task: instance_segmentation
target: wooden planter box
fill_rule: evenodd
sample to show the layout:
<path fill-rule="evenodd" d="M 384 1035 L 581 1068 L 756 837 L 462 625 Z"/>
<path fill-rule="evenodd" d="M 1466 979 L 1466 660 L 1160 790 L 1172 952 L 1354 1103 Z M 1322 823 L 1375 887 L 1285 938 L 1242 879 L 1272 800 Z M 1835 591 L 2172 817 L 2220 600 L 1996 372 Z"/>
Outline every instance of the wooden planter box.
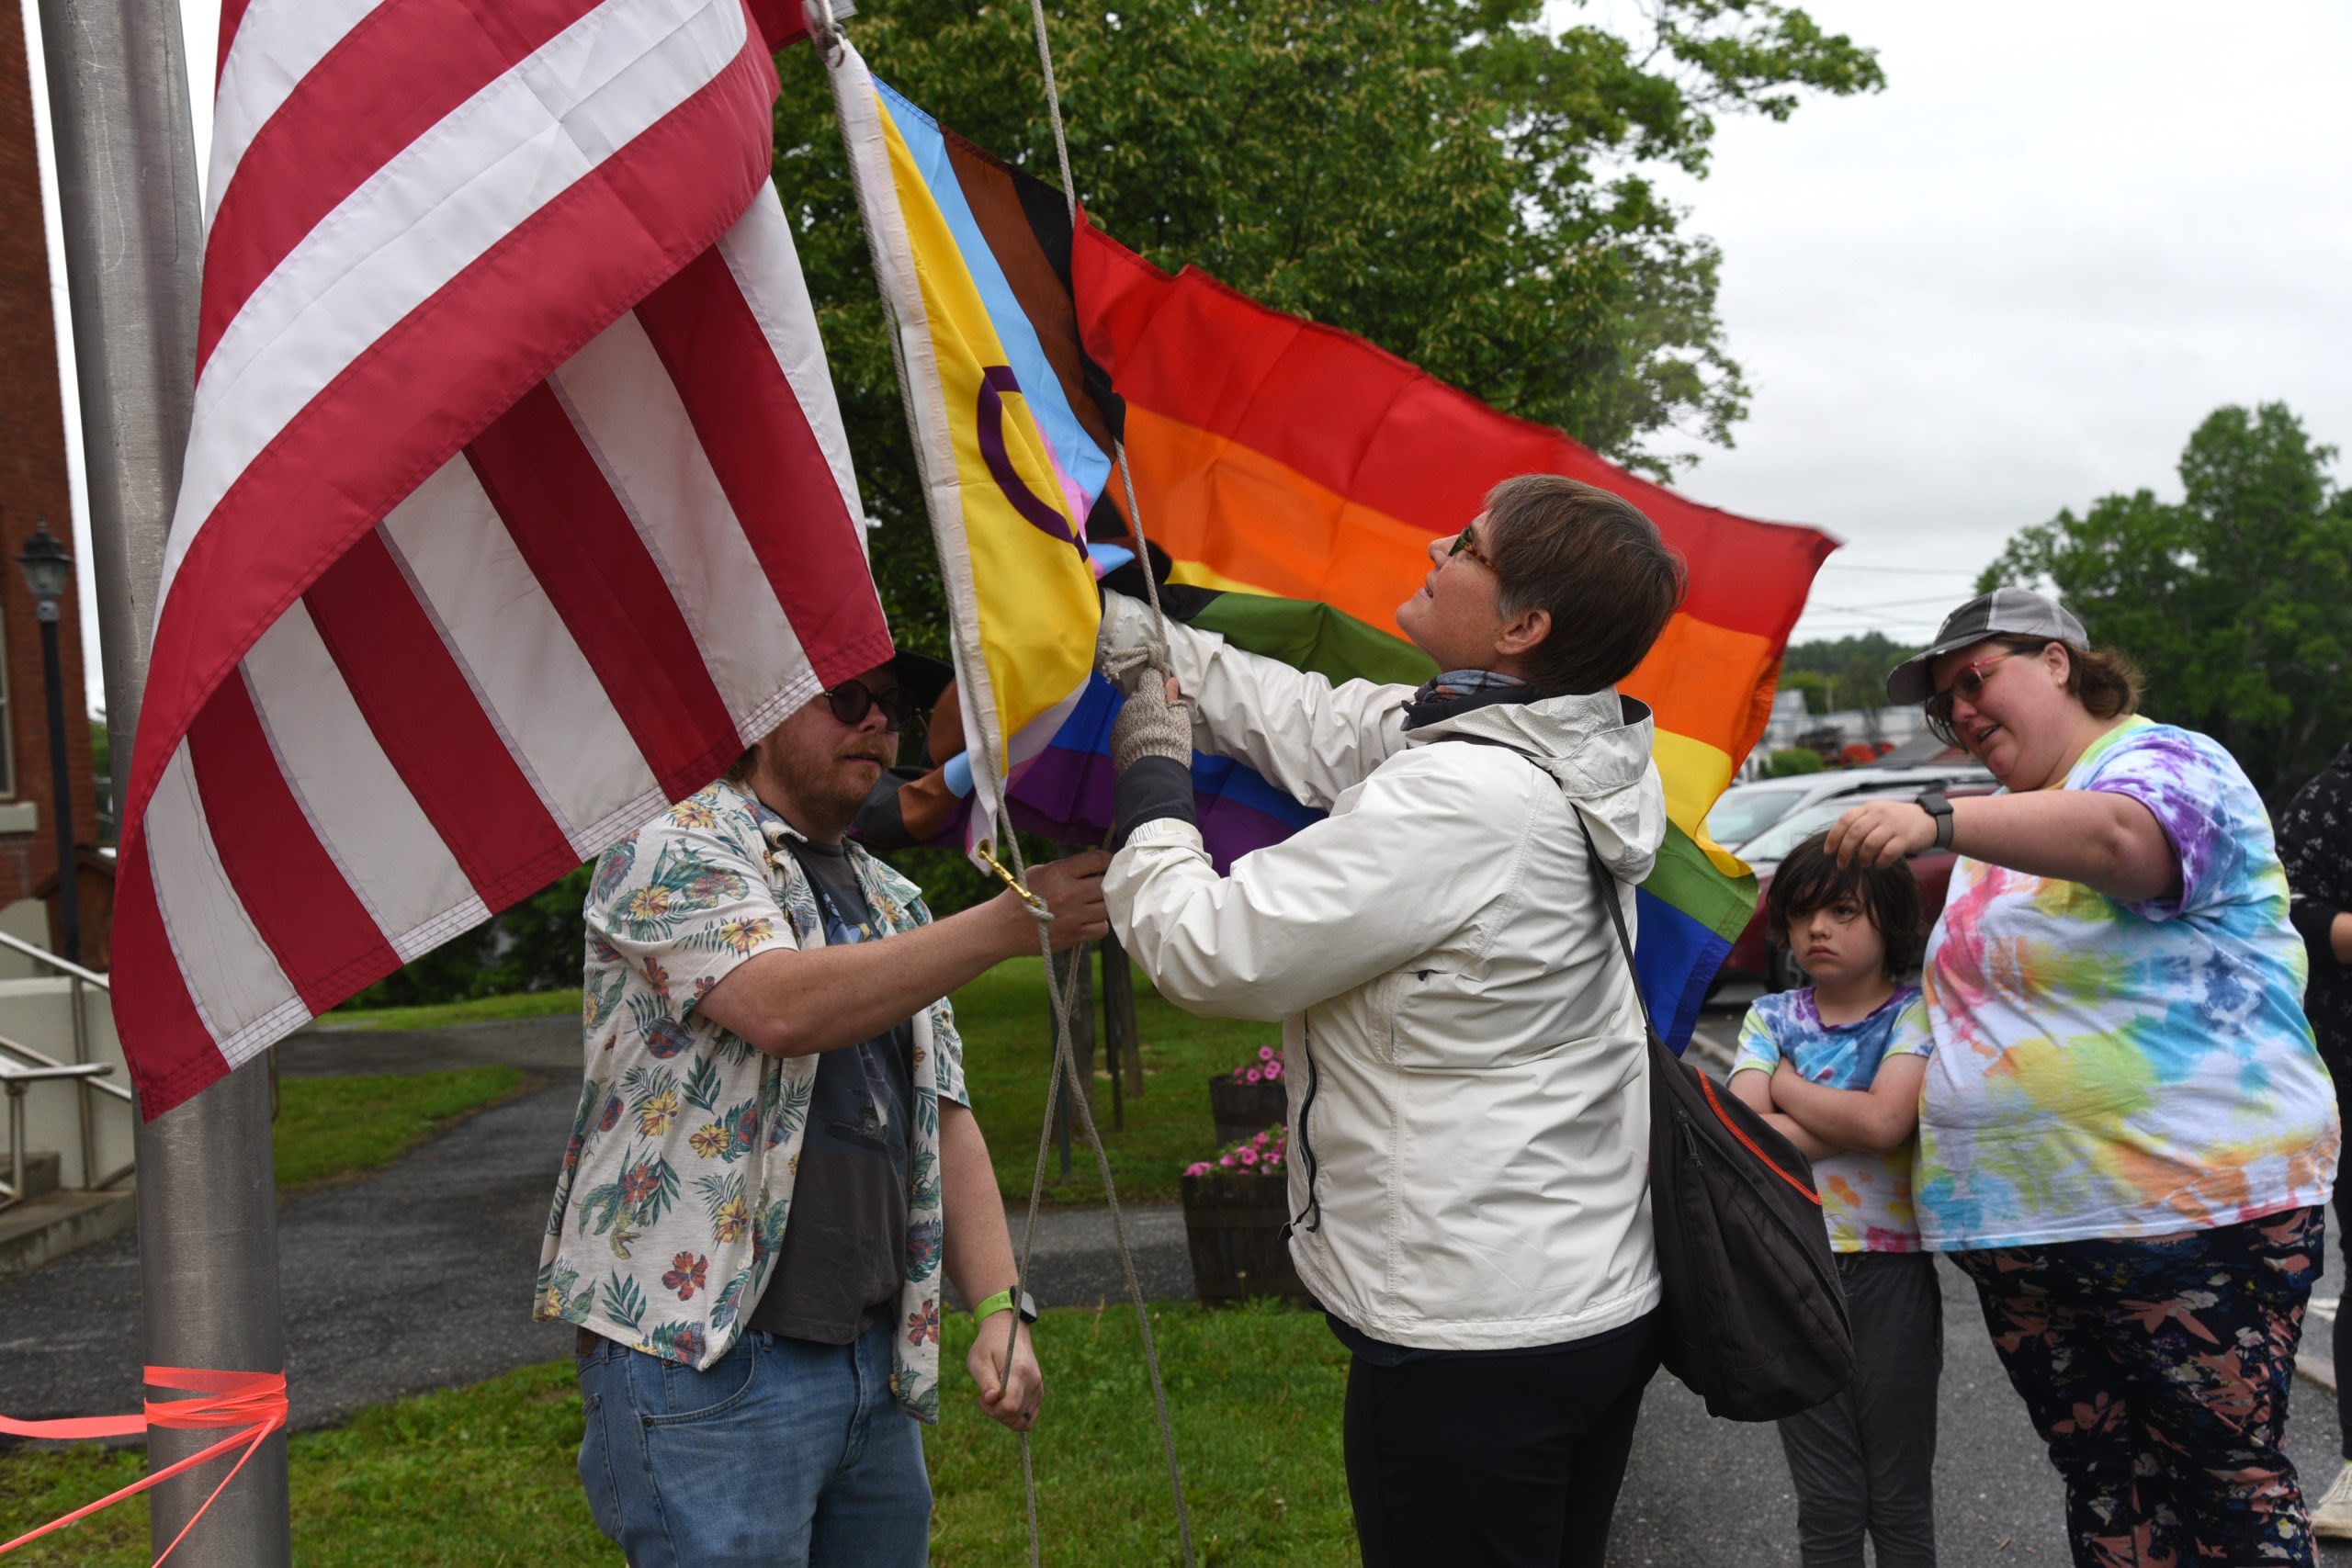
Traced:
<path fill-rule="evenodd" d="M 1282 1078 L 1254 1084 L 1234 1080 L 1228 1073 L 1209 1077 L 1209 1095 L 1217 1146 L 1238 1143 L 1269 1128 L 1285 1123 L 1287 1113 L 1286 1084 Z"/>
<path fill-rule="evenodd" d="M 1218 1168 L 1204 1175 L 1182 1178 L 1182 1191 L 1190 1253 L 1198 1297 L 1204 1306 L 1233 1304 L 1248 1297 L 1280 1297 L 1304 1303 L 1311 1302 L 1291 1262 L 1282 1228 L 1288 1217 L 1286 1172 L 1260 1174 Z"/>

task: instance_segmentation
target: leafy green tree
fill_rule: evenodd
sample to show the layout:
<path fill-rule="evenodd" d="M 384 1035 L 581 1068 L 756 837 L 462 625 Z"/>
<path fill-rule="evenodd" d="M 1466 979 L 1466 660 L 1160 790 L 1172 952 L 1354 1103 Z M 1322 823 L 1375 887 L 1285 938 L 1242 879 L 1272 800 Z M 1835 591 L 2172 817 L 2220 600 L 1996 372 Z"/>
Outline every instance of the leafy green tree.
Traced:
<path fill-rule="evenodd" d="M 1546 30 L 1542 0 L 1268 5 L 1232 0 L 1128 0 L 1057 7 L 1050 25 L 1076 182 L 1095 220 L 1163 266 L 1194 264 L 1264 302 L 1355 332 L 1514 414 L 1559 426 L 1624 464 L 1662 475 L 1672 462 L 1650 443 L 1670 428 L 1726 444 L 1747 395 L 1716 315 L 1717 253 L 1644 173 L 1666 165 L 1703 175 L 1718 115 L 1788 116 L 1805 91 L 1854 94 L 1883 85 L 1874 54 L 1776 0 L 1650 0 L 1634 39 L 1592 24 Z M 820 61 L 806 47 L 783 56 L 775 174 L 801 249 L 869 508 L 884 523 L 874 541 L 876 577 L 894 626 L 917 647 L 944 644 L 938 591 L 877 299 Z M 981 146 L 1058 183 L 1028 10 L 1019 4 L 897 0 L 850 19 L 849 33 L 877 73 Z"/>
<path fill-rule="evenodd" d="M 1826 765 L 1820 753 L 1810 747 L 1799 746 L 1773 750 L 1767 758 L 1762 772 L 1764 777 L 1774 778 L 1813 773 L 1824 771 Z"/>
<path fill-rule="evenodd" d="M 1785 664 L 1779 685 L 1781 689 L 1803 693 L 1807 715 L 1817 717 L 1835 709 L 1832 677 L 1811 671 L 1786 669 Z"/>
<path fill-rule="evenodd" d="M 2328 477 L 2336 448 L 2312 443 L 2300 420 L 2282 403 L 2228 407 L 2215 411 L 2192 434 L 2177 466 L 2184 499 L 2165 502 L 2148 490 L 2111 495 L 2019 533 L 1978 580 L 1980 591 L 2008 583 L 2054 588 L 2097 643 L 2119 648 L 2138 661 L 2146 676 L 2146 712 L 2210 734 L 2229 749 L 2268 798 L 2278 802 L 2315 772 L 2352 734 L 2352 495 Z"/>
<path fill-rule="evenodd" d="M 1815 713 L 1849 709 L 1872 713 L 1884 705 L 1884 676 L 1912 650 L 1880 633 L 1872 633 L 1792 645 L 1784 653 L 1782 685 L 1792 685 L 1799 675 L 1819 678 L 1823 684 L 1825 706 L 1808 710 Z"/>

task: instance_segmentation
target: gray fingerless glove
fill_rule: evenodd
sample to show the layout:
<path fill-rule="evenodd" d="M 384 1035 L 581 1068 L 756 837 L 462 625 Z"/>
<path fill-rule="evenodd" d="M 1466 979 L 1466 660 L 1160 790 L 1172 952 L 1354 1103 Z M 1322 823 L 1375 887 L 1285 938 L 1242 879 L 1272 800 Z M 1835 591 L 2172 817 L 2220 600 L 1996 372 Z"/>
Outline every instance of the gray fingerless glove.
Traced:
<path fill-rule="evenodd" d="M 1110 754 L 1115 769 L 1122 773 L 1144 757 L 1163 756 L 1188 769 L 1193 758 L 1192 734 L 1188 710 L 1182 703 L 1170 705 L 1166 694 L 1166 673 L 1150 668 L 1135 688 L 1114 723 L 1110 739 Z"/>

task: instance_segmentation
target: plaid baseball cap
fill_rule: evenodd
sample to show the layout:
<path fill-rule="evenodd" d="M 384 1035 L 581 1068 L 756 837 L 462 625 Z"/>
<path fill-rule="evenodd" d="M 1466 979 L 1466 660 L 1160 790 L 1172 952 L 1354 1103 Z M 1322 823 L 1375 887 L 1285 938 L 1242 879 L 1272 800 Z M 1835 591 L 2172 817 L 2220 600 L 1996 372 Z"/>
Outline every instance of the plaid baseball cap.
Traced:
<path fill-rule="evenodd" d="M 2041 637 L 2085 649 L 2089 645 L 2081 621 L 2050 597 L 2029 590 L 2006 586 L 1970 601 L 1946 617 L 1930 647 L 1898 665 L 1887 677 L 1886 689 L 1890 701 L 1903 705 L 1923 704 L 1933 693 L 1929 665 L 1937 657 L 1997 637 Z"/>

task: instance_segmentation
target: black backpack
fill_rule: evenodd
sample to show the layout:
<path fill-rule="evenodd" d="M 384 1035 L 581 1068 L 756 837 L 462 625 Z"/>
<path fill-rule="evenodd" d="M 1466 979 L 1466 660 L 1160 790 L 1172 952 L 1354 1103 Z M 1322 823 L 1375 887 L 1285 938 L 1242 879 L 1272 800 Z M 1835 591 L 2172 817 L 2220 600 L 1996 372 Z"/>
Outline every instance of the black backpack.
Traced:
<path fill-rule="evenodd" d="M 1668 1050 L 1657 1034 L 1642 998 L 1650 1060 L 1650 1189 L 1657 1262 L 1664 1284 L 1662 1356 L 1666 1368 L 1703 1398 L 1711 1416 L 1743 1421 L 1775 1420 L 1823 1404 L 1846 1388 L 1855 1367 L 1849 1317 L 1807 1159 L 1757 1113 Z M 1579 816 L 1595 886 L 1631 967 L 1634 953 L 1611 874 Z"/>

